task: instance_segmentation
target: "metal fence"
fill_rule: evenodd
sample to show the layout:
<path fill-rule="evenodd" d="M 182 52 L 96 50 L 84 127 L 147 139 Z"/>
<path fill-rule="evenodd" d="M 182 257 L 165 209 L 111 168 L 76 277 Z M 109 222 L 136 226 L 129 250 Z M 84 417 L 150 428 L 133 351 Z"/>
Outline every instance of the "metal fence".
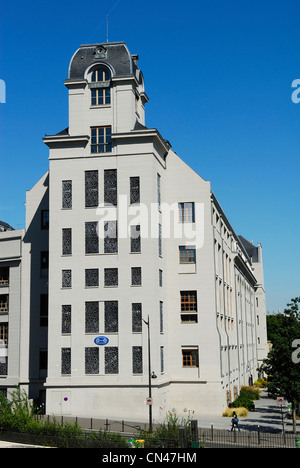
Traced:
<path fill-rule="evenodd" d="M 300 448 L 300 434 L 286 433 L 273 433 L 263 432 L 259 429 L 251 431 L 236 430 L 232 431 L 224 430 L 218 430 L 213 428 L 209 429 L 198 429 L 200 445 L 201 445 L 207 448 Z"/>

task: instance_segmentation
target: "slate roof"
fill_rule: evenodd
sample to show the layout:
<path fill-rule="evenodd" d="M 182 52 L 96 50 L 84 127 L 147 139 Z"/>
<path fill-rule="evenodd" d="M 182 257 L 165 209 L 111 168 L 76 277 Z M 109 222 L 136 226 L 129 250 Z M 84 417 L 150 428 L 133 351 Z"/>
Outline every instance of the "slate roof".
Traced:
<path fill-rule="evenodd" d="M 251 258 L 252 262 L 257 262 L 258 260 L 258 247 L 257 247 L 251 242 L 250 242 L 242 236 L 240 235 L 238 236 L 246 251 L 249 257 Z"/>
<path fill-rule="evenodd" d="M 70 62 L 68 80 L 80 80 L 84 79 L 84 74 L 87 68 L 92 65 L 98 63 L 109 64 L 113 71 L 113 76 L 126 76 L 134 74 L 137 68 L 136 64 L 127 47 L 124 42 L 117 42 L 113 43 L 105 43 L 99 44 L 81 45 L 79 49 L 74 54 Z"/>

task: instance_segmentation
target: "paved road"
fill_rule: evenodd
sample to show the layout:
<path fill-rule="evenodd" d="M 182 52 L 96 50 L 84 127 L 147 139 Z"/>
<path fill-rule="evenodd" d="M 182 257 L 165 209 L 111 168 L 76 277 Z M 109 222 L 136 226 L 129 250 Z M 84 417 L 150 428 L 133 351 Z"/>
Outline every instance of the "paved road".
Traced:
<path fill-rule="evenodd" d="M 266 394 L 262 393 L 260 400 L 255 401 L 255 410 L 248 413 L 247 417 L 241 418 L 239 424 L 241 430 L 252 431 L 257 430 L 258 426 L 262 432 L 278 433 L 282 432 L 283 428 L 282 420 L 281 409 L 277 404 L 278 401 L 268 398 Z M 221 416 L 219 417 L 213 417 L 209 418 L 207 417 L 198 419 L 198 426 L 202 428 L 210 428 L 212 424 L 215 429 L 231 429 L 231 418 L 226 418 Z M 292 430 L 292 420 L 284 417 L 284 430 L 288 432 Z M 283 414 L 287 414 L 287 407 L 283 407 Z M 297 428 L 300 432 L 300 420 L 297 424 Z"/>

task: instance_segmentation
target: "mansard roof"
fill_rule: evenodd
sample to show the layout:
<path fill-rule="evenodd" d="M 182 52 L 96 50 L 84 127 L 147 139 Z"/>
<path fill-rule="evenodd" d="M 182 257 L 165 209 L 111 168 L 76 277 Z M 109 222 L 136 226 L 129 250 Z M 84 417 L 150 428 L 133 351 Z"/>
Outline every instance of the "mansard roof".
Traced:
<path fill-rule="evenodd" d="M 91 65 L 99 63 L 100 64 L 105 64 L 109 65 L 113 72 L 113 76 L 119 77 L 131 75 L 135 75 L 137 69 L 137 61 L 138 57 L 134 55 L 132 56 L 124 42 L 114 42 L 112 43 L 105 43 L 97 44 L 81 45 L 75 53 L 70 61 L 68 79 L 71 80 L 80 80 L 84 79 L 85 72 Z"/>

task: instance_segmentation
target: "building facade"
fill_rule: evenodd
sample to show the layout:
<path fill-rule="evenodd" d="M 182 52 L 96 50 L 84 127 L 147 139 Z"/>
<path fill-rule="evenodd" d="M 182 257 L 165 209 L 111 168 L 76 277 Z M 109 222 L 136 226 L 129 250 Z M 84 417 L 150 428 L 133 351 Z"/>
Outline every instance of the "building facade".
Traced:
<path fill-rule="evenodd" d="M 65 83 L 69 93 L 69 127 L 57 134 L 45 136 L 44 142 L 49 148 L 49 171 L 28 194 L 23 267 L 29 284 L 22 305 L 22 313 L 27 319 L 27 336 L 33 333 L 41 316 L 41 301 L 37 312 L 37 296 L 47 295 L 47 333 L 35 338 L 34 348 L 40 350 L 40 362 L 48 354 L 47 372 L 28 355 L 28 380 L 32 385 L 31 368 L 37 385 L 31 387 L 40 397 L 44 387 L 47 414 L 126 419 L 147 421 L 150 379 L 153 419 L 160 422 L 170 410 L 183 415 L 190 410 L 199 415 L 220 414 L 237 395 L 241 386 L 253 382 L 257 377 L 258 363 L 267 353 L 262 257 L 251 257 L 248 241 L 236 235 L 211 189 L 209 181 L 204 180 L 180 159 L 157 129 L 145 127 L 145 106 L 148 100 L 137 56 L 131 55 L 126 45 L 121 42 L 81 46 L 72 57 Z M 30 283 L 38 257 L 45 270 L 37 286 Z M 40 221 L 46 212 L 50 222 L 44 236 L 38 234 L 34 218 Z"/>

